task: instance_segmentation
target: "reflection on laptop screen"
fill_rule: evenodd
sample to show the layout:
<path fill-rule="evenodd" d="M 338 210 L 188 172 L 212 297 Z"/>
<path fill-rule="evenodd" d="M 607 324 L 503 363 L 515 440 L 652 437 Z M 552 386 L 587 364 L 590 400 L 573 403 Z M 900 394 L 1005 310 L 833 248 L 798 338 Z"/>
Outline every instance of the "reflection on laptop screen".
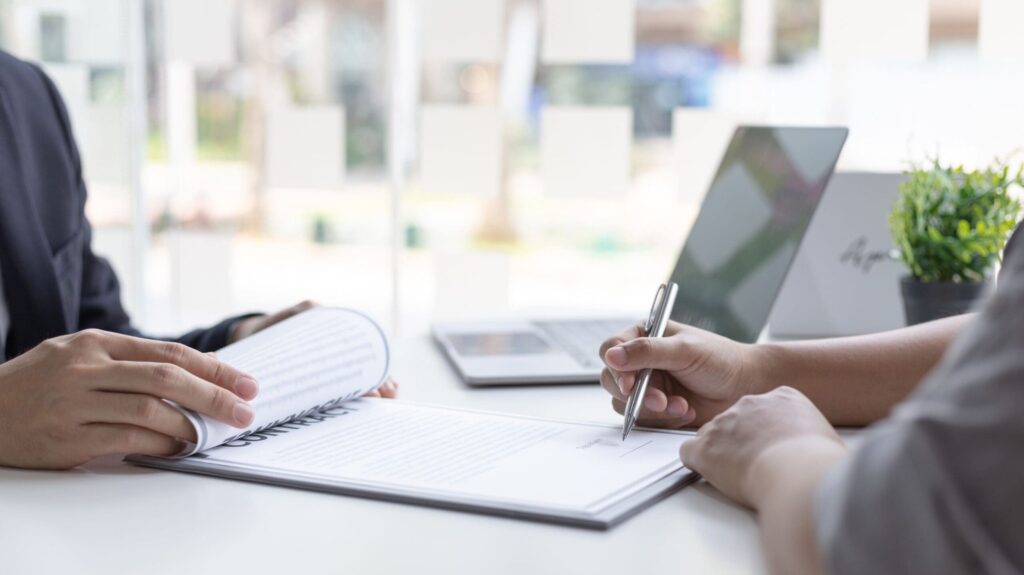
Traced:
<path fill-rule="evenodd" d="M 673 272 L 671 280 L 680 285 L 672 319 L 717 333 L 738 341 L 753 342 L 758 338 L 834 168 L 847 134 L 844 128 L 794 128 L 742 127 L 737 130 L 726 152 Z"/>

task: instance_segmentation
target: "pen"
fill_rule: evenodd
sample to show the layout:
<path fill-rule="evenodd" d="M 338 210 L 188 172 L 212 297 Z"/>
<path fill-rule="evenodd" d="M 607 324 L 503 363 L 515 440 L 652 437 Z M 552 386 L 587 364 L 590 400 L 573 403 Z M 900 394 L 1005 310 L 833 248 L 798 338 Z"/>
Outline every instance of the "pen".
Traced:
<path fill-rule="evenodd" d="M 663 337 L 674 305 L 678 290 L 678 285 L 672 282 L 668 282 L 660 285 L 654 299 L 644 330 L 646 337 Z M 627 399 L 624 411 L 623 442 L 635 426 L 653 370 L 648 368 L 642 370 L 638 376 L 631 394 Z"/>

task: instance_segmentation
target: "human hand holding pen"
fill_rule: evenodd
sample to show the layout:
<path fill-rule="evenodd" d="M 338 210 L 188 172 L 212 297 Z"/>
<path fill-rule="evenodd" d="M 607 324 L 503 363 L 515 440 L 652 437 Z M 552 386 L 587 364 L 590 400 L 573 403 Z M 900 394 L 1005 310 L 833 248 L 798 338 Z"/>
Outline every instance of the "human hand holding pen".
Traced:
<path fill-rule="evenodd" d="M 622 414 L 628 397 L 633 390 L 638 373 L 645 368 L 654 369 L 637 424 L 650 427 L 677 428 L 701 425 L 727 409 L 743 395 L 764 392 L 757 376 L 757 362 L 754 357 L 755 347 L 737 342 L 700 329 L 670 321 L 662 338 L 646 338 L 643 325 L 636 325 L 601 344 L 600 354 L 606 366 L 601 375 L 601 385 L 612 397 L 613 409 Z"/>

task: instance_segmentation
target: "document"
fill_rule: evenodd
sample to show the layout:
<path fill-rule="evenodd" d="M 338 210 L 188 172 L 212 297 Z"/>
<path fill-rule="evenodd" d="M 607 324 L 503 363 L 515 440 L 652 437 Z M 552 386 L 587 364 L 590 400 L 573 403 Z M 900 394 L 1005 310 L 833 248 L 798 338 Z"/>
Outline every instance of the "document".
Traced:
<path fill-rule="evenodd" d="M 547 420 L 380 399 L 362 399 L 331 407 L 284 424 L 245 436 L 191 457 L 175 460 L 133 456 L 130 461 L 148 466 L 329 491 L 504 514 L 602 528 L 606 528 L 687 483 L 688 476 L 677 455 L 680 444 L 692 435 L 677 432 L 637 430 L 623 443 L 618 426 Z"/>
<path fill-rule="evenodd" d="M 315 308 L 257 333 L 218 352 L 218 359 L 254 377 L 260 385 L 259 395 L 251 402 L 255 415 L 252 425 L 242 430 L 189 410 L 183 410 L 196 429 L 198 442 L 182 455 L 190 455 L 255 432 L 272 427 L 301 416 L 364 395 L 380 386 L 386 380 L 390 363 L 387 340 L 379 326 L 370 318 L 357 311 L 337 308 Z"/>
<path fill-rule="evenodd" d="M 386 337 L 370 318 L 354 310 L 319 308 L 302 313 L 217 352 L 221 360 L 257 378 L 261 391 L 252 403 L 256 418 L 244 431 L 184 409 L 197 432 L 198 442 L 176 458 L 131 455 L 126 461 L 150 467 L 308 489 L 601 528 L 615 524 L 693 480 L 678 458 L 678 446 L 691 436 L 681 432 L 638 430 L 623 442 L 619 426 L 550 420 L 363 397 L 387 379 L 391 358 Z"/>

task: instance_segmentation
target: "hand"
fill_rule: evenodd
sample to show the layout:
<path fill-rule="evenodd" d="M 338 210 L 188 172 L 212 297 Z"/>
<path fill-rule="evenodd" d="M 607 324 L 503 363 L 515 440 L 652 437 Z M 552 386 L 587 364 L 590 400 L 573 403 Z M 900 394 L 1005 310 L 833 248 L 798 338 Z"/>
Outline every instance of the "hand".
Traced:
<path fill-rule="evenodd" d="M 228 339 L 228 343 L 234 343 L 276 324 L 308 310 L 318 307 L 317 303 L 307 300 L 300 303 L 270 315 L 260 315 L 240 320 L 234 324 L 231 328 Z"/>
<path fill-rule="evenodd" d="M 804 395 L 792 388 L 780 387 L 766 394 L 745 396 L 732 407 L 701 428 L 695 438 L 683 443 L 680 449 L 681 460 L 689 468 L 700 473 L 708 481 L 726 495 L 741 504 L 759 509 L 767 494 L 777 487 L 775 479 L 782 474 L 799 473 L 798 467 L 833 462 L 846 454 L 843 443 L 825 417 Z"/>
<path fill-rule="evenodd" d="M 381 387 L 364 395 L 364 397 L 379 397 L 393 399 L 397 397 L 399 384 L 391 378 L 388 378 Z"/>
<path fill-rule="evenodd" d="M 601 346 L 600 353 L 607 367 L 601 374 L 601 385 L 612 395 L 614 409 L 623 414 L 626 399 L 633 389 L 638 372 L 645 368 L 654 368 L 638 422 L 642 426 L 676 428 L 701 425 L 725 410 L 745 394 L 761 392 L 755 373 L 757 362 L 753 356 L 754 346 L 739 343 L 706 331 L 670 321 L 664 338 L 643 338 L 642 326 L 637 325 L 616 337 L 609 339 Z"/>
<path fill-rule="evenodd" d="M 177 343 L 158 342 L 94 330 L 89 330 L 48 340 L 17 358 L 0 365 L 0 466 L 58 469 L 75 467 L 99 456 L 118 453 L 134 453 L 167 456 L 182 450 L 181 440 L 195 442 L 195 430 L 183 414 L 162 399 L 171 400 L 184 407 L 241 428 L 248 426 L 255 415 L 246 401 L 256 397 L 258 384 L 249 376 L 209 356 Z"/>
<path fill-rule="evenodd" d="M 318 304 L 309 300 L 305 301 L 271 315 L 262 315 L 238 321 L 232 328 L 229 337 L 229 343 L 233 343 L 252 335 L 275 324 L 318 306 Z M 381 387 L 366 394 L 365 397 L 380 397 L 392 399 L 397 397 L 399 384 L 389 378 Z"/>

